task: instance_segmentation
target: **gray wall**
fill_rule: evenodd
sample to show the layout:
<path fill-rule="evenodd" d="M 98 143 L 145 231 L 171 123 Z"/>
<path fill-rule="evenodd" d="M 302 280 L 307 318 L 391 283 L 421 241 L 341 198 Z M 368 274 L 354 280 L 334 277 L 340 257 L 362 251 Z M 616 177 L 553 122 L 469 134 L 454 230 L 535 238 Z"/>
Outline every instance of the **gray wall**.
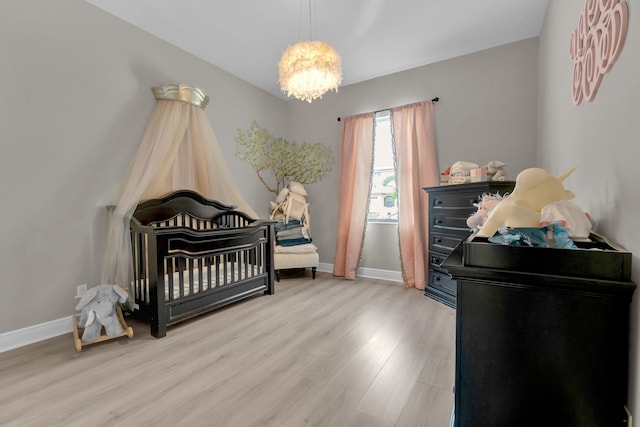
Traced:
<path fill-rule="evenodd" d="M 632 279 L 637 283 L 640 279 L 640 227 L 636 224 L 640 213 L 640 182 L 637 162 L 640 157 L 639 135 L 640 131 L 640 87 L 637 82 L 640 71 L 640 15 L 637 2 L 626 2 L 630 9 L 628 31 L 624 48 L 610 72 L 604 76 L 596 97 L 592 102 L 584 102 L 578 106 L 572 105 L 571 90 L 573 64 L 568 52 L 570 34 L 577 25 L 579 16 L 584 6 L 584 0 L 550 1 L 542 33 L 539 40 L 539 120 L 538 161 L 541 166 L 557 175 L 575 165 L 577 169 L 564 184 L 576 194 L 576 202 L 595 219 L 597 231 L 634 253 Z M 640 392 L 639 388 L 640 368 L 639 340 L 640 330 L 638 291 L 636 291 L 631 308 L 632 317 L 629 386 L 629 403 L 634 417 L 640 416 Z"/>
<path fill-rule="evenodd" d="M 234 157 L 236 128 L 247 128 L 253 118 L 275 132 L 285 132 L 287 110 L 285 101 L 276 98 L 80 0 L 4 0 L 0 19 L 0 126 L 2 130 L 0 164 L 2 210 L 0 216 L 0 263 L 2 295 L 0 299 L 0 333 L 66 317 L 74 313 L 76 286 L 87 282 L 90 287 L 99 283 L 105 232 L 105 209 L 138 146 L 155 103 L 150 87 L 169 83 L 194 83 L 206 90 L 212 100 L 206 111 L 240 189 L 256 210 L 261 205 L 267 206 L 269 198 L 250 167 Z"/>
<path fill-rule="evenodd" d="M 535 166 L 537 127 L 537 106 L 538 70 L 537 65 L 538 39 L 533 38 L 357 84 L 340 88 L 338 93 L 326 94 L 322 101 L 309 104 L 296 101 L 288 102 L 290 134 L 294 139 L 331 144 L 338 153 L 340 127 L 336 117 L 386 109 L 438 96 L 440 100 L 435 107 L 436 142 L 440 172 L 458 160 L 470 161 L 483 165 L 492 160 L 500 160 L 508 164 L 507 171 L 512 178 L 523 169 Z M 321 262 L 332 263 L 335 255 L 335 236 L 334 230 L 337 214 L 337 201 L 335 197 L 338 177 L 336 172 L 327 179 L 309 187 L 313 238 L 319 249 Z M 361 267 L 400 271 L 396 227 L 385 224 L 372 224 L 367 230 Z"/>
<path fill-rule="evenodd" d="M 251 168 L 234 157 L 236 129 L 246 129 L 254 119 L 273 133 L 297 140 L 328 143 L 337 155 L 340 128 L 336 117 L 388 108 L 437 96 L 442 100 L 436 105 L 436 133 L 441 169 L 460 159 L 484 163 L 495 158 L 506 162 L 511 175 L 532 164 L 535 151 L 536 123 L 537 38 L 345 87 L 315 103 L 280 100 L 80 0 L 62 0 L 54 3 L 43 0 L 8 0 L 0 20 L 1 84 L 0 118 L 3 132 L 0 172 L 3 177 L 0 263 L 3 293 L 0 302 L 0 333 L 63 318 L 75 312 L 73 296 L 77 285 L 86 283 L 91 287 L 99 282 L 105 233 L 105 205 L 109 203 L 136 150 L 155 102 L 149 87 L 171 83 L 194 83 L 206 90 L 212 99 L 206 110 L 238 186 L 257 212 L 266 215 L 271 194 L 266 192 Z M 314 243 L 320 247 L 321 263 L 334 263 L 337 171 L 323 182 L 309 186 Z M 363 267 L 400 271 L 396 246 L 388 241 L 397 235 L 396 228 L 383 225 L 369 227 Z"/>

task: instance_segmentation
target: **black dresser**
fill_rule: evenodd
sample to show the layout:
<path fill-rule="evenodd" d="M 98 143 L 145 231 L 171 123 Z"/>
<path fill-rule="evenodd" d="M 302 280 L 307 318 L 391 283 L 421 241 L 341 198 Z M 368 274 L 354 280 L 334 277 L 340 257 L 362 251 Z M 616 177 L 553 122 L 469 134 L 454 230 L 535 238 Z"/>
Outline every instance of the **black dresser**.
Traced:
<path fill-rule="evenodd" d="M 456 283 L 441 264 L 458 244 L 462 240 L 468 237 L 471 231 L 466 223 L 468 217 L 478 210 L 473 204 L 481 200 L 482 195 L 487 193 L 503 195 L 513 190 L 515 181 L 491 181 L 485 182 L 441 186 L 424 188 L 429 198 L 429 277 L 425 295 L 454 308 L 456 307 Z"/>
<path fill-rule="evenodd" d="M 455 403 L 455 427 L 541 426 L 595 427 L 626 426 L 630 319 L 630 305 L 635 286 L 630 280 L 632 254 L 607 249 L 596 243 L 586 245 L 581 249 L 517 248 L 475 240 L 457 246 L 444 265 L 457 281 Z"/>

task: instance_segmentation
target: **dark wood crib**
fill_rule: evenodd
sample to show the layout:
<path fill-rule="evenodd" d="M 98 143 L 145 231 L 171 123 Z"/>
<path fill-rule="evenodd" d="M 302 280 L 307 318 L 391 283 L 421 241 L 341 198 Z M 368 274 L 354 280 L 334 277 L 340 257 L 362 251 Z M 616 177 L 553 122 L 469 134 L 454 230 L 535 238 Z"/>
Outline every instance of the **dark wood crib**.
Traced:
<path fill-rule="evenodd" d="M 254 219 L 228 205 L 208 199 L 191 190 L 180 190 L 158 199 L 147 200 L 137 205 L 130 223 L 134 276 L 132 291 L 138 308 L 135 312 L 150 320 L 151 334 L 156 337 L 164 337 L 168 326 L 259 293 L 274 294 L 274 275 L 273 258 L 274 226 L 272 221 Z"/>

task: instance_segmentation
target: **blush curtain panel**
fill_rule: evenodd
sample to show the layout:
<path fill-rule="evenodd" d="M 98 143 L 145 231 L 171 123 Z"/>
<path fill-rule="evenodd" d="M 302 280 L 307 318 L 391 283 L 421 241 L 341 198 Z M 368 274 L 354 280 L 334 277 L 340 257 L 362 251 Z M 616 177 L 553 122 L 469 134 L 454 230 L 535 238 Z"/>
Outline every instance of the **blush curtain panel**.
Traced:
<path fill-rule="evenodd" d="M 402 273 L 405 286 L 425 289 L 428 277 L 428 198 L 423 188 L 440 184 L 434 133 L 433 101 L 424 101 L 391 109 L 391 114 L 398 194 L 398 231 Z M 339 178 L 337 239 L 333 275 L 355 280 L 361 256 L 367 220 L 367 212 L 369 201 L 373 160 L 374 130 L 374 112 L 345 118 L 342 125 L 339 158 Z"/>
<path fill-rule="evenodd" d="M 371 175 L 373 160 L 374 112 L 344 118 L 342 122 L 339 158 L 338 218 L 337 223 L 337 239 L 333 275 L 351 280 L 355 280 L 363 245 L 366 226 L 368 205 L 371 183 Z"/>
<path fill-rule="evenodd" d="M 439 185 L 439 172 L 434 134 L 433 101 L 425 101 L 391 109 L 393 136 L 396 158 L 396 179 L 398 191 L 398 227 L 401 263 L 404 283 L 408 287 L 425 288 L 428 278 L 428 244 L 429 240 L 428 197 L 423 188 Z"/>

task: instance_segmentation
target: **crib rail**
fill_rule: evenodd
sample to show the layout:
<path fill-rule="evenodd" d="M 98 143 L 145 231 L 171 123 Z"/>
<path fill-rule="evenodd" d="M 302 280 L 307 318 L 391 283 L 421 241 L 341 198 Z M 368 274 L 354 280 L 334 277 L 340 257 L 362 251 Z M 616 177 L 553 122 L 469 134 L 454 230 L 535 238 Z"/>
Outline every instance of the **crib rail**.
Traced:
<path fill-rule="evenodd" d="M 148 225 L 155 222 L 160 222 L 178 216 L 183 213 L 187 213 L 194 218 L 212 218 L 224 212 L 229 212 L 234 210 L 233 206 L 224 204 L 214 200 L 207 199 L 195 192 L 190 190 L 182 190 L 171 193 L 162 198 L 148 200 L 140 203 L 136 208 L 133 215 L 133 219 L 139 224 L 144 225 Z"/>

